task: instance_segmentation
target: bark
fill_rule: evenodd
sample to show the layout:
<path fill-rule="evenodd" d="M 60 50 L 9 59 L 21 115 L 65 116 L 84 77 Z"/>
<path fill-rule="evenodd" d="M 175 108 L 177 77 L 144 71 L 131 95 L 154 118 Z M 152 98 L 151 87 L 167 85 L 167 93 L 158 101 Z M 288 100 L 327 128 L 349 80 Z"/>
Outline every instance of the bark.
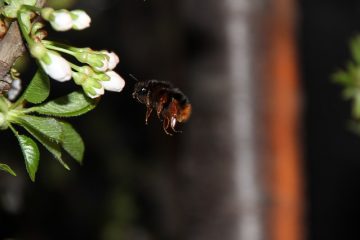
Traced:
<path fill-rule="evenodd" d="M 267 178 L 266 185 L 269 202 L 267 206 L 268 234 L 270 240 L 302 240 L 305 236 L 303 207 L 303 178 L 302 174 L 300 140 L 301 135 L 300 124 L 301 102 L 300 93 L 296 43 L 296 2 L 292 0 L 272 0 L 265 14 L 265 27 L 263 44 L 266 48 L 263 60 L 265 67 L 263 74 L 263 92 L 264 100 L 260 102 L 264 107 L 264 118 L 267 124 L 264 136 L 267 151 L 266 162 Z"/>
<path fill-rule="evenodd" d="M 0 79 L 3 79 L 10 70 L 16 59 L 22 55 L 25 50 L 25 48 L 19 28 L 17 23 L 13 22 L 4 38 L 0 41 Z"/>
<path fill-rule="evenodd" d="M 176 186 L 180 186 L 178 208 L 174 215 L 177 220 L 167 221 L 174 224 L 173 235 L 168 239 L 205 240 L 259 240 L 264 239 L 283 240 L 295 240 L 302 239 L 301 211 L 301 177 L 299 173 L 299 152 L 297 139 L 298 97 L 295 45 L 294 38 L 294 8 L 293 1 L 274 0 L 259 0 L 255 1 L 241 0 L 231 0 L 221 1 L 213 0 L 193 1 L 182 1 L 189 23 L 207 39 L 202 44 L 203 51 L 201 56 L 189 66 L 188 79 L 192 86 L 193 105 L 194 113 L 189 123 L 190 131 L 184 144 L 185 152 L 180 162 L 179 170 L 182 174 Z"/>
<path fill-rule="evenodd" d="M 4 80 L 18 57 L 19 57 L 25 52 L 25 47 L 18 24 L 16 22 L 12 22 L 4 38 L 0 40 L 0 80 Z M 46 0 L 37 0 L 37 6 L 44 6 Z M 0 87 L 10 87 L 6 84 Z M 4 89 L 0 89 L 1 93 Z"/>
<path fill-rule="evenodd" d="M 184 181 L 188 183 L 181 193 L 180 213 L 182 236 L 176 239 L 201 240 L 259 240 L 265 237 L 264 232 L 262 190 L 260 152 L 261 146 L 257 144 L 258 140 L 257 130 L 258 112 L 256 94 L 259 77 L 257 73 L 259 71 L 258 58 L 255 54 L 257 40 L 261 36 L 258 31 L 255 15 L 262 10 L 263 1 L 230 0 L 224 1 L 213 0 L 195 1 L 188 0 L 184 5 L 189 20 L 197 31 L 201 32 L 209 41 L 203 43 L 204 51 L 197 61 L 192 62 L 188 72 L 189 81 L 193 84 L 193 97 L 194 113 L 189 125 L 191 133 L 184 145 L 186 150 L 181 163 Z"/>

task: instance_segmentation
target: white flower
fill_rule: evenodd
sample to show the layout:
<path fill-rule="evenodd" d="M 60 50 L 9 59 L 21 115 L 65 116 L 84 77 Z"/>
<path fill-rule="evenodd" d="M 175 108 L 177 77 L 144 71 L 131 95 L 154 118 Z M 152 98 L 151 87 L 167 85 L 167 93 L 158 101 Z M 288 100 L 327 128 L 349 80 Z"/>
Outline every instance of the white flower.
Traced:
<path fill-rule="evenodd" d="M 101 67 L 95 66 L 92 65 L 95 70 L 101 72 L 105 72 L 108 68 L 109 62 L 107 58 L 105 57 L 101 57 L 103 58 L 98 57 L 98 61 L 100 61 L 102 65 Z M 98 56 L 102 56 L 104 55 L 100 55 Z M 91 65 L 90 62 L 89 64 Z"/>
<path fill-rule="evenodd" d="M 29 47 L 31 55 L 36 58 L 39 59 L 43 58 L 48 52 L 48 51 L 44 45 L 42 43 L 38 42 L 34 42 L 31 44 L 29 44 Z"/>
<path fill-rule="evenodd" d="M 71 16 L 69 12 L 66 10 L 58 10 L 52 12 L 50 18 L 50 23 L 55 30 L 58 31 L 66 31 L 71 29 L 73 25 L 73 21 Z"/>
<path fill-rule="evenodd" d="M 90 49 L 78 49 L 74 56 L 77 60 L 83 63 L 85 63 L 89 65 L 96 70 L 100 72 L 103 72 L 107 70 L 108 66 L 108 61 L 109 63 L 107 56 L 103 53 L 97 52 Z"/>
<path fill-rule="evenodd" d="M 16 97 L 17 97 L 21 90 L 21 80 L 17 78 L 12 81 L 10 90 L 8 92 L 8 99 L 12 101 L 13 99 L 14 101 Z"/>
<path fill-rule="evenodd" d="M 101 81 L 102 84 L 105 89 L 109 91 L 113 91 L 118 92 L 122 91 L 122 90 L 125 85 L 125 83 L 124 79 L 119 76 L 116 72 L 112 71 L 108 71 L 105 73 L 110 79 L 106 81 Z"/>
<path fill-rule="evenodd" d="M 99 88 L 97 88 L 93 86 L 91 89 L 93 90 L 91 91 L 92 90 L 88 91 L 90 90 L 85 90 L 86 94 L 91 98 L 96 98 L 104 94 L 105 90 L 104 92 L 104 87 L 102 86 Z"/>
<path fill-rule="evenodd" d="M 72 25 L 73 23 L 72 27 L 73 29 L 80 30 L 84 29 L 90 26 L 91 20 L 91 19 L 87 13 L 82 10 L 73 10 L 72 12 L 71 10 L 72 21 L 73 19 Z"/>
<path fill-rule="evenodd" d="M 44 58 L 40 59 L 40 63 L 44 71 L 52 78 L 58 81 L 62 82 L 70 80 L 72 75 L 72 71 L 69 62 L 65 59 L 56 53 L 52 51 L 48 51 L 46 57 L 46 61 Z"/>
<path fill-rule="evenodd" d="M 119 57 L 114 52 L 110 52 L 104 51 L 102 52 L 107 55 L 109 59 L 108 62 L 108 70 L 112 70 L 116 67 L 119 62 Z"/>

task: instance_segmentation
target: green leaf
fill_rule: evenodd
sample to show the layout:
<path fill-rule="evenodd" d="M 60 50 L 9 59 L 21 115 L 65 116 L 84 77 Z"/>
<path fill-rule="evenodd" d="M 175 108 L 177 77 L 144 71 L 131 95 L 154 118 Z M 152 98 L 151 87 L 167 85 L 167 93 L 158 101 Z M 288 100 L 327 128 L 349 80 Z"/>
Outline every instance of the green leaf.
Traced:
<path fill-rule="evenodd" d="M 38 113 L 51 116 L 64 117 L 69 117 L 78 116 L 83 114 L 95 108 L 97 103 L 97 100 L 89 98 L 81 91 L 76 91 L 52 101 L 34 107 L 28 110 L 34 111 Z"/>
<path fill-rule="evenodd" d="M 354 85 L 353 82 L 354 82 L 351 76 L 348 72 L 342 70 L 337 72 L 332 77 L 335 82 L 345 86 L 349 86 Z"/>
<path fill-rule="evenodd" d="M 360 93 L 358 93 L 354 96 L 353 105 L 353 109 L 352 113 L 354 118 L 359 119 L 360 119 Z"/>
<path fill-rule="evenodd" d="M 352 87 L 346 87 L 345 89 L 344 87 L 342 94 L 345 100 L 346 99 L 350 99 L 354 98 L 354 97 L 358 92 L 358 90 L 356 88 Z"/>
<path fill-rule="evenodd" d="M 26 90 L 24 94 L 24 98 L 29 102 L 36 104 L 42 103 L 42 102 L 48 98 L 50 91 L 50 81 L 48 76 L 44 72 L 41 67 L 39 68 L 33 78 Z"/>
<path fill-rule="evenodd" d="M 6 1 L 4 2 L 9 4 L 5 6 L 4 6 L 2 10 L 2 14 L 3 14 L 7 17 L 12 18 L 16 18 L 17 16 L 17 14 L 20 9 L 22 5 L 30 5 L 34 6 L 36 2 L 36 0 L 18 0 L 14 1 Z"/>
<path fill-rule="evenodd" d="M 355 120 L 352 120 L 347 123 L 347 128 L 354 133 L 358 135 L 360 135 L 360 126 L 359 122 Z"/>
<path fill-rule="evenodd" d="M 360 36 L 357 36 L 351 40 L 350 45 L 351 50 L 353 58 L 358 65 L 360 65 Z"/>
<path fill-rule="evenodd" d="M 78 162 L 81 164 L 82 162 L 85 148 L 84 143 L 81 137 L 72 126 L 71 124 L 65 122 L 61 122 L 63 131 L 62 140 L 62 146 L 64 149 L 66 151 Z"/>
<path fill-rule="evenodd" d="M 16 134 L 17 137 L 21 147 L 23 155 L 25 159 L 25 163 L 27 171 L 32 181 L 35 181 L 35 175 L 38 168 L 40 154 L 36 143 L 30 138 L 24 135 L 20 135 Z"/>
<path fill-rule="evenodd" d="M 349 84 L 357 85 L 358 86 L 360 82 L 360 68 L 359 66 L 352 63 L 349 63 L 348 66 L 348 71 L 350 79 L 349 82 L 350 80 Z"/>
<path fill-rule="evenodd" d="M 59 162 L 65 169 L 70 170 L 69 166 L 62 160 L 61 147 L 60 143 L 59 143 L 52 141 L 47 137 L 35 129 L 32 128 L 32 127 L 24 125 L 21 126 L 23 127 L 33 136 L 55 157 L 55 159 L 59 161 Z"/>
<path fill-rule="evenodd" d="M 16 173 L 6 164 L 0 163 L 0 170 L 10 173 L 11 175 L 16 176 Z"/>
<path fill-rule="evenodd" d="M 27 115 L 18 115 L 16 119 L 16 122 L 21 125 L 23 125 L 29 128 L 33 129 L 37 131 L 43 135 L 49 138 L 49 140 L 59 142 L 61 141 L 62 133 L 62 128 L 60 123 L 55 119 L 54 118 L 42 117 Z"/>

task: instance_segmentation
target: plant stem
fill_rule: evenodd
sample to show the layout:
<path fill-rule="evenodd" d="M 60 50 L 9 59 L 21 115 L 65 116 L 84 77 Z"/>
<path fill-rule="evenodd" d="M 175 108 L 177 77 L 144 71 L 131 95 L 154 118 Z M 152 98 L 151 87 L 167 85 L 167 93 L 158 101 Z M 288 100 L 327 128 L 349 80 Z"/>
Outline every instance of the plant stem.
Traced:
<path fill-rule="evenodd" d="M 81 67 L 77 65 L 70 62 L 69 62 L 72 69 L 73 69 L 79 72 L 80 70 L 81 72 Z"/>
<path fill-rule="evenodd" d="M 46 41 L 42 41 L 42 42 L 48 50 L 49 49 L 57 51 L 68 54 L 72 56 L 74 56 L 75 55 L 73 51 L 63 48 L 59 47 L 46 43 Z"/>
<path fill-rule="evenodd" d="M 22 111 L 23 114 L 27 114 L 35 111 L 36 107 L 36 106 L 28 108 L 27 108 L 23 110 Z"/>
<path fill-rule="evenodd" d="M 62 48 L 65 49 L 69 50 L 73 52 L 79 52 L 79 48 L 67 45 L 68 44 L 65 44 L 53 41 L 47 40 L 42 40 L 42 43 L 45 45 L 57 46 Z"/>
<path fill-rule="evenodd" d="M 20 14 L 21 16 L 22 12 L 20 9 L 18 12 L 18 18 L 17 16 L 18 24 L 19 26 L 23 36 L 28 44 L 32 44 L 33 42 L 33 41 L 28 34 L 24 26 L 24 24 L 21 19 Z"/>
<path fill-rule="evenodd" d="M 20 97 L 15 103 L 10 106 L 10 109 L 15 109 L 23 103 L 25 99 L 25 93 L 23 93 Z"/>
<path fill-rule="evenodd" d="M 11 130 L 12 130 L 16 137 L 17 136 L 19 135 L 15 128 L 12 126 L 13 125 L 9 123 L 9 126 Z"/>
<path fill-rule="evenodd" d="M 7 101 L 5 98 L 6 97 L 0 96 L 0 112 L 1 112 L 6 114 L 8 110 L 8 106 Z"/>

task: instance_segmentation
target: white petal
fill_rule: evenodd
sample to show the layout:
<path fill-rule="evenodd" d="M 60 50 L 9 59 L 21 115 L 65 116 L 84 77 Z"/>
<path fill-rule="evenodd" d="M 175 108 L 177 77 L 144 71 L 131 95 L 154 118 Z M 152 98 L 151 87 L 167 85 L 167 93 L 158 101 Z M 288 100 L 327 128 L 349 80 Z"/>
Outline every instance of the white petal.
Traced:
<path fill-rule="evenodd" d="M 87 13 L 81 10 L 74 10 L 70 13 L 74 15 L 77 16 L 73 18 L 73 25 L 72 27 L 77 30 L 81 30 L 86 28 L 90 26 L 91 20 L 91 19 Z"/>
<path fill-rule="evenodd" d="M 89 97 L 92 98 L 96 98 L 104 94 L 104 87 L 100 87 L 102 88 L 94 88 L 92 89 L 96 92 L 95 95 L 93 95 L 89 92 L 86 92 Z"/>
<path fill-rule="evenodd" d="M 108 62 L 106 61 L 102 61 L 103 63 L 104 64 L 100 67 L 94 67 L 95 70 L 99 72 L 105 72 L 108 68 Z"/>
<path fill-rule="evenodd" d="M 7 92 L 8 98 L 10 101 L 11 101 L 15 100 L 18 95 L 20 91 L 21 90 L 15 89 L 11 89 Z"/>
<path fill-rule="evenodd" d="M 58 10 L 60 11 L 55 11 L 52 13 L 52 17 L 50 22 L 53 28 L 58 31 L 66 31 L 71 29 L 73 25 L 73 21 L 71 17 L 70 13 L 64 10 Z"/>
<path fill-rule="evenodd" d="M 64 58 L 57 54 L 50 51 L 48 51 L 48 55 L 51 61 L 49 65 L 42 61 L 40 61 L 40 63 L 44 70 L 49 76 L 55 80 L 62 82 L 67 81 L 71 79 L 72 73 L 70 65 L 67 60 L 64 59 Z"/>
<path fill-rule="evenodd" d="M 119 57 L 113 52 L 105 52 L 106 54 L 109 58 L 108 68 L 109 70 L 113 70 L 117 65 L 119 62 Z"/>
<path fill-rule="evenodd" d="M 13 80 L 11 86 L 11 88 L 20 89 L 21 89 L 21 80 L 17 78 Z"/>
<path fill-rule="evenodd" d="M 110 80 L 106 81 L 101 81 L 102 84 L 106 90 L 111 91 L 119 92 L 122 91 L 123 87 L 125 86 L 125 82 L 124 79 L 119 76 L 116 72 L 112 71 L 108 71 L 107 73 L 106 71 L 106 75 L 110 77 Z"/>
<path fill-rule="evenodd" d="M 95 70 L 101 72 L 105 72 L 108 68 L 108 63 L 109 63 L 107 59 L 105 58 L 106 59 L 102 60 L 103 66 L 99 67 L 94 67 Z"/>
<path fill-rule="evenodd" d="M 19 79 L 15 79 L 12 81 L 11 88 L 8 92 L 8 97 L 10 101 L 15 100 L 16 96 L 17 97 L 21 90 L 21 80 Z"/>

